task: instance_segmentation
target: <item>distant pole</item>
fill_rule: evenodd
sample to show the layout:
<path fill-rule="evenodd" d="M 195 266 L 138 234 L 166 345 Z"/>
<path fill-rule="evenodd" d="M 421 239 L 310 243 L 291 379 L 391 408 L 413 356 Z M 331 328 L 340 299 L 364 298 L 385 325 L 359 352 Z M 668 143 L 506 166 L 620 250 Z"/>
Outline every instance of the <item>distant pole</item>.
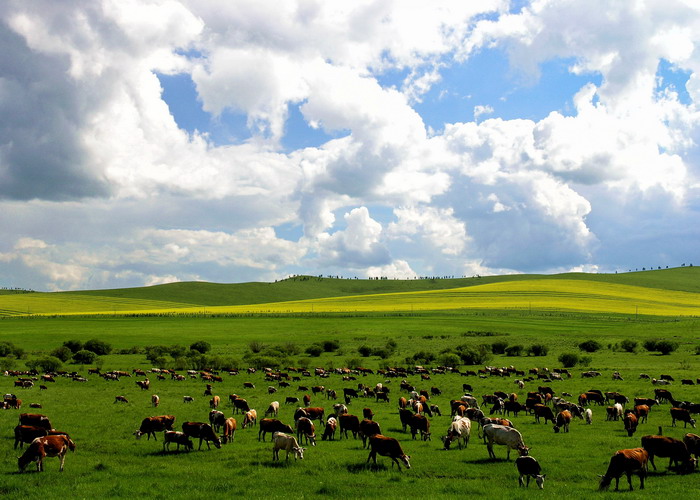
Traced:
<path fill-rule="evenodd" d="M 639 319 L 638 318 L 638 307 L 636 304 L 635 309 L 635 320 Z"/>

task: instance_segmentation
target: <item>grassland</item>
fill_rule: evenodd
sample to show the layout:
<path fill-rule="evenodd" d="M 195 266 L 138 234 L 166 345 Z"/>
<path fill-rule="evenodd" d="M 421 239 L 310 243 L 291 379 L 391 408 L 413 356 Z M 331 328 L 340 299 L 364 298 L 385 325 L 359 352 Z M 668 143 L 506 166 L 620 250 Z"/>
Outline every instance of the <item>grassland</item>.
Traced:
<path fill-rule="evenodd" d="M 457 344 L 477 345 L 501 340 L 511 345 L 547 344 L 550 354 L 542 357 L 493 355 L 488 364 L 521 368 L 561 366 L 556 358 L 563 352 L 578 352 L 577 343 L 591 339 L 599 341 L 604 349 L 591 355 L 590 365 L 573 369 L 573 378 L 551 384 L 556 391 L 576 395 L 591 388 L 620 391 L 630 397 L 653 395 L 653 385 L 637 377 L 643 372 L 655 377 L 667 372 L 679 380 L 700 378 L 696 348 L 700 343 L 700 322 L 697 316 L 699 275 L 695 267 L 643 273 L 479 278 L 463 280 L 293 280 L 272 284 L 255 284 L 258 290 L 285 288 L 285 294 L 247 290 L 245 285 L 180 284 L 144 289 L 53 294 L 0 294 L 0 309 L 13 311 L 0 320 L 0 339 L 25 348 L 29 359 L 45 354 L 69 339 L 99 338 L 112 344 L 116 352 L 101 359 L 102 370 L 152 367 L 143 354 L 127 354 L 131 348 L 209 341 L 213 353 L 239 360 L 242 367 L 251 341 L 267 345 L 295 345 L 301 350 L 286 360 L 290 366 L 341 367 L 358 358 L 367 367 L 406 365 L 405 358 L 420 350 L 437 354 Z M 297 387 L 321 384 L 333 389 L 385 382 L 392 389 L 390 405 L 360 398 L 349 406 L 353 414 L 371 406 L 384 433 L 400 440 L 413 465 L 409 471 L 398 472 L 382 457 L 376 467 L 365 467 L 368 452 L 354 439 L 317 443 L 302 462 L 273 464 L 270 443 L 257 442 L 257 429 L 239 430 L 235 442 L 219 449 L 162 454 L 162 441 L 136 441 L 132 435 L 143 417 L 168 413 L 177 416 L 176 430 L 187 420 L 206 421 L 209 409 L 203 380 L 158 380 L 151 374 L 152 390 L 142 392 L 130 377 L 112 383 L 90 375 L 86 384 L 60 378 L 45 391 L 13 389 L 13 377 L 0 377 L 0 391 L 17 393 L 27 403 L 37 401 L 56 427 L 71 433 L 79 448 L 67 457 L 65 471 L 59 475 L 57 460 L 49 459 L 44 473 L 18 473 L 11 437 L 18 411 L 0 411 L 0 492 L 16 498 L 209 498 L 213 496 L 379 498 L 402 498 L 416 494 L 436 499 L 472 495 L 485 498 L 522 498 L 513 463 L 505 460 L 505 449 L 496 447 L 497 461 L 490 461 L 485 447 L 474 434 L 467 450 L 442 451 L 439 439 L 449 424 L 449 400 L 462 396 L 462 383 L 472 383 L 475 395 L 517 390 L 512 379 L 436 375 L 424 382 L 416 374 L 407 378 L 419 389 L 440 388 L 443 394 L 432 399 L 445 413 L 432 419 L 433 441 L 415 441 L 401 431 L 395 402 L 399 395 L 398 380 L 375 375 L 344 382 L 338 374 L 326 379 L 311 376 L 269 395 L 261 372 L 252 375 L 224 376 L 214 391 L 224 399 L 232 392 L 243 396 L 262 414 L 270 401 L 304 394 Z M 638 447 L 640 435 L 662 432 L 680 438 L 686 430 L 672 427 L 667 405 L 657 408 L 633 438 L 626 437 L 620 422 L 605 422 L 603 408 L 594 408 L 594 425 L 574 421 L 569 434 L 554 434 L 550 425 L 535 424 L 533 417 L 522 414 L 513 421 L 548 475 L 544 491 L 528 490 L 535 497 L 616 498 L 615 492 L 597 493 L 597 475 L 604 473 L 610 456 L 616 449 Z M 624 493 L 625 498 L 686 497 L 700 488 L 700 473 L 681 475 L 666 471 L 667 461 L 659 458 L 643 492 Z M 628 338 L 641 342 L 656 337 L 679 342 L 679 350 L 665 357 L 642 350 L 629 354 L 613 347 Z M 383 346 L 391 338 L 397 346 L 389 358 L 358 356 L 358 346 Z M 314 342 L 333 339 L 339 341 L 340 349 L 313 358 L 303 351 Z M 678 381 L 671 388 L 676 398 L 700 402 L 700 386 L 680 386 Z M 599 379 L 581 379 L 580 372 L 591 369 L 603 372 Z M 294 408 L 284 405 L 279 418 L 290 423 Z M 150 393 L 160 394 L 161 407 L 150 408 Z M 63 368 L 87 375 L 85 366 L 66 364 Z M 312 404 L 330 408 L 333 402 L 316 397 Z M 128 397 L 129 404 L 113 404 L 116 394 Z M 625 381 L 612 381 L 611 372 L 621 371 Z M 196 398 L 192 405 L 181 402 L 184 394 Z M 254 381 L 256 389 L 243 389 L 243 381 Z M 311 302 L 315 311 L 304 310 Z M 534 380 L 525 390 L 538 386 Z"/>

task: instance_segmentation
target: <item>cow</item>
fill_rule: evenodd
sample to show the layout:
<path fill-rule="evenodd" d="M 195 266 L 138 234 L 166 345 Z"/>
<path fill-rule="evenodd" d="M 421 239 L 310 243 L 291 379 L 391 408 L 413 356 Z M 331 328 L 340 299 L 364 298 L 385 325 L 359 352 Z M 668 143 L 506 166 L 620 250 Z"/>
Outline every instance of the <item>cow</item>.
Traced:
<path fill-rule="evenodd" d="M 640 405 L 644 405 L 648 406 L 650 411 L 653 406 L 659 404 L 659 401 L 655 399 L 649 398 L 634 398 L 634 402 L 635 406 Z"/>
<path fill-rule="evenodd" d="M 14 443 L 14 450 L 18 447 L 22 448 L 25 443 L 31 443 L 34 439 L 48 435 L 50 431 L 42 427 L 23 425 L 17 425 L 14 429 L 15 442 Z"/>
<path fill-rule="evenodd" d="M 29 425 L 34 426 L 41 427 L 49 431 L 53 428 L 47 416 L 42 414 L 38 414 L 22 413 L 19 417 L 19 425 Z"/>
<path fill-rule="evenodd" d="M 190 396 L 183 396 L 183 403 L 190 403 L 194 401 L 194 398 Z"/>
<path fill-rule="evenodd" d="M 691 418 L 689 410 L 681 408 L 674 408 L 676 407 L 670 409 L 670 413 L 672 418 L 672 426 L 676 426 L 676 420 L 684 422 L 684 428 L 686 428 L 689 422 L 694 429 L 696 427 L 695 423 L 696 423 L 695 419 Z"/>
<path fill-rule="evenodd" d="M 592 424 L 592 410 L 589 408 L 584 411 L 584 418 L 587 424 Z"/>
<path fill-rule="evenodd" d="M 282 432 L 290 434 L 293 434 L 293 428 L 290 426 L 282 423 L 280 420 L 276 419 L 262 418 L 259 423 L 259 434 L 258 439 L 260 442 L 262 434 L 262 440 L 264 441 L 266 433 Z"/>
<path fill-rule="evenodd" d="M 148 390 L 150 387 L 150 380 L 148 379 L 146 379 L 142 381 L 135 381 L 136 385 L 138 385 L 141 389 L 142 390 Z"/>
<path fill-rule="evenodd" d="M 516 401 L 505 401 L 504 406 L 505 414 L 509 417 L 511 412 L 517 417 L 519 412 L 527 410 L 525 406 Z"/>
<path fill-rule="evenodd" d="M 124 403 L 128 403 L 128 399 L 124 396 L 120 395 L 116 396 L 115 397 L 114 403 L 120 402 Z"/>
<path fill-rule="evenodd" d="M 159 406 L 160 399 L 158 395 L 154 394 L 151 397 L 151 402 L 153 407 L 155 407 Z"/>
<path fill-rule="evenodd" d="M 177 443 L 177 452 L 182 444 L 184 446 L 186 451 L 191 451 L 193 448 L 193 443 L 189 437 L 184 432 L 174 431 L 166 431 L 164 434 L 163 452 L 169 451 L 169 447 L 170 443 Z"/>
<path fill-rule="evenodd" d="M 684 437 L 683 440 L 690 454 L 694 455 L 696 462 L 700 454 L 700 436 L 691 433 L 687 433 Z"/>
<path fill-rule="evenodd" d="M 430 422 L 425 416 L 418 414 L 415 415 L 413 415 L 409 423 L 411 430 L 412 439 L 415 439 L 417 434 L 420 433 L 421 439 L 425 441 L 430 439 L 431 434 L 430 431 Z"/>
<path fill-rule="evenodd" d="M 630 438 L 637 430 L 638 420 L 637 416 L 633 413 L 627 413 L 624 417 L 623 421 L 624 427 L 627 432 Z"/>
<path fill-rule="evenodd" d="M 214 395 L 211 399 L 209 403 L 211 409 L 217 409 L 220 404 L 220 398 L 218 395 Z"/>
<path fill-rule="evenodd" d="M 294 459 L 303 459 L 305 448 L 300 447 L 296 438 L 292 435 L 276 431 L 272 434 L 273 447 L 273 460 L 279 460 L 279 450 L 286 450 L 286 460 L 288 460 L 291 451 L 294 455 Z"/>
<path fill-rule="evenodd" d="M 589 391 L 584 394 L 587 402 L 592 402 L 597 404 L 601 406 L 605 404 L 605 399 L 603 395 L 598 391 Z M 581 404 L 583 407 L 583 403 L 578 403 Z"/>
<path fill-rule="evenodd" d="M 280 406 L 278 401 L 272 401 L 265 412 L 264 416 L 268 416 L 269 415 L 277 417 L 278 415 L 279 410 L 279 406 Z"/>
<path fill-rule="evenodd" d="M 27 465 L 31 462 L 37 462 L 37 471 L 43 471 L 43 460 L 47 457 L 58 457 L 60 461 L 60 466 L 59 471 L 63 472 L 64 466 L 65 456 L 68 450 L 75 451 L 75 443 L 65 434 L 63 435 L 48 435 L 34 439 L 22 456 L 18 457 L 18 463 L 19 471 L 23 472 Z"/>
<path fill-rule="evenodd" d="M 370 420 L 372 420 L 375 414 L 372 409 L 367 407 L 368 408 L 363 408 L 363 418 Z"/>
<path fill-rule="evenodd" d="M 234 417 L 230 417 L 225 420 L 223 427 L 222 444 L 226 444 L 234 441 L 235 436 L 235 432 L 237 429 L 237 422 Z"/>
<path fill-rule="evenodd" d="M 304 394 L 304 395 L 302 398 L 304 406 L 307 407 L 310 405 L 311 397 L 309 394 Z"/>
<path fill-rule="evenodd" d="M 325 421 L 325 409 L 321 407 L 307 407 L 305 408 L 299 408 L 295 414 L 294 420 L 298 419 L 297 418 L 297 413 L 304 412 L 298 416 L 304 416 L 312 420 L 318 420 L 323 426 Z"/>
<path fill-rule="evenodd" d="M 251 382 L 244 382 L 243 385 L 244 388 L 253 389 L 255 389 L 255 385 Z"/>
<path fill-rule="evenodd" d="M 152 434 L 156 441 L 156 432 L 173 430 L 173 425 L 175 421 L 175 416 L 169 415 L 161 415 L 163 416 L 147 417 L 142 420 L 140 428 L 134 433 L 137 439 L 140 439 L 143 434 L 147 434 L 147 438 L 149 441 Z"/>
<path fill-rule="evenodd" d="M 216 410 L 211 410 L 209 414 L 209 421 L 215 432 L 219 432 L 224 425 L 226 419 L 223 412 Z"/>
<path fill-rule="evenodd" d="M 359 396 L 356 390 L 351 388 L 344 388 L 343 391 L 345 397 L 348 398 L 358 398 Z"/>
<path fill-rule="evenodd" d="M 234 413 L 239 413 L 243 414 L 251 410 L 250 409 L 250 408 L 247 401 L 245 399 L 241 398 L 236 398 L 233 402 L 234 409 Z"/>
<path fill-rule="evenodd" d="M 530 478 L 534 479 L 539 489 L 543 489 L 546 475 L 541 474 L 541 466 L 535 458 L 530 456 L 520 456 L 514 461 L 519 474 L 518 482 L 520 487 L 524 486 L 529 487 Z M 527 477 L 527 482 L 523 479 Z"/>
<path fill-rule="evenodd" d="M 405 409 L 400 409 L 399 411 L 399 415 L 402 427 L 403 432 L 406 432 L 406 428 L 411 425 L 410 424 L 411 420 L 414 415 L 414 414 L 411 410 Z"/>
<path fill-rule="evenodd" d="M 312 421 L 305 417 L 301 417 L 296 421 L 297 431 L 297 438 L 301 443 L 305 438 L 306 443 L 310 443 L 312 446 L 316 446 L 316 440 L 315 427 Z"/>
<path fill-rule="evenodd" d="M 357 435 L 359 431 L 359 424 L 360 422 L 358 416 L 348 414 L 338 415 L 339 428 L 341 440 L 344 434 L 347 440 L 348 436 L 348 431 L 352 432 L 354 438 L 357 439 Z"/>
<path fill-rule="evenodd" d="M 647 421 L 649 412 L 650 410 L 649 406 L 645 405 L 636 405 L 634 408 L 634 412 L 638 419 L 638 423 L 643 423 Z"/>
<path fill-rule="evenodd" d="M 410 469 L 410 457 L 404 453 L 398 441 L 394 438 L 384 436 L 380 434 L 377 434 L 369 438 L 370 446 L 370 452 L 367 460 L 367 464 L 372 458 L 376 466 L 376 458 L 377 454 L 388 457 L 392 459 L 392 469 L 395 462 L 400 471 L 401 470 L 400 461 L 403 462 L 407 469 Z"/>
<path fill-rule="evenodd" d="M 378 392 L 375 394 L 376 400 L 376 402 L 383 401 L 387 402 L 388 403 L 390 402 L 389 395 L 385 392 Z"/>
<path fill-rule="evenodd" d="M 669 457 L 669 470 L 675 463 L 681 471 L 690 472 L 695 466 L 696 460 L 692 458 L 684 442 L 670 437 L 659 435 L 648 435 L 641 438 L 642 447 L 649 453 L 649 461 L 656 471 L 656 467 L 654 461 L 654 456 Z"/>
<path fill-rule="evenodd" d="M 368 445 L 367 439 L 377 434 L 381 434 L 381 432 L 379 424 L 369 419 L 363 419 L 359 425 L 359 434 L 363 442 L 363 449 Z"/>
<path fill-rule="evenodd" d="M 548 420 L 555 424 L 555 417 L 551 408 L 546 406 L 542 404 L 536 404 L 533 409 L 536 423 L 540 423 L 540 418 L 544 418 L 544 423 L 546 424 Z"/>
<path fill-rule="evenodd" d="M 629 485 L 629 489 L 633 490 L 631 476 L 636 473 L 640 479 L 640 489 L 644 489 L 644 482 L 647 472 L 647 463 L 651 457 L 645 448 L 636 448 L 634 449 L 626 449 L 617 451 L 611 458 L 607 471 L 601 478 L 599 486 L 599 490 L 606 490 L 614 478 L 616 482 L 615 490 L 619 490 L 619 480 L 622 474 L 626 474 Z"/>
<path fill-rule="evenodd" d="M 658 389 L 658 388 L 654 390 L 655 399 L 659 401 L 659 403 L 667 402 L 671 402 L 674 399 L 671 392 L 669 390 L 665 389 Z"/>
<path fill-rule="evenodd" d="M 571 412 L 567 410 L 563 410 L 558 413 L 555 418 L 556 422 L 553 428 L 554 432 L 557 433 L 563 428 L 564 432 L 569 432 L 569 427 L 572 417 Z"/>
<path fill-rule="evenodd" d="M 190 437 L 195 438 L 199 438 L 199 443 L 198 450 L 201 450 L 202 441 L 206 441 L 207 447 L 210 450 L 210 441 L 213 442 L 216 448 L 221 448 L 221 440 L 215 433 L 210 424 L 199 422 L 184 422 L 182 425 L 183 432 Z"/>
<path fill-rule="evenodd" d="M 286 397 L 285 402 L 285 404 L 297 404 L 299 401 L 298 397 Z"/>
<path fill-rule="evenodd" d="M 257 411 L 253 409 L 246 411 L 242 424 L 242 429 L 244 429 L 249 426 L 255 426 L 257 423 Z"/>
<path fill-rule="evenodd" d="M 323 435 L 322 436 L 322 440 L 333 440 L 338 423 L 336 417 L 330 416 L 327 421 L 326 424 Z"/>
<path fill-rule="evenodd" d="M 510 450 L 513 449 L 518 451 L 521 457 L 528 455 L 529 449 L 525 444 L 519 431 L 511 427 L 495 424 L 488 424 L 483 427 L 484 435 L 488 441 L 487 446 L 490 459 L 496 459 L 495 454 L 493 451 L 493 443 L 503 445 L 507 447 L 507 458 L 509 461 Z"/>
<path fill-rule="evenodd" d="M 455 417 L 448 428 L 447 434 L 443 439 L 444 449 L 449 450 L 452 442 L 456 440 L 460 450 L 463 446 L 466 448 L 469 442 L 471 429 L 471 421 L 466 417 Z"/>

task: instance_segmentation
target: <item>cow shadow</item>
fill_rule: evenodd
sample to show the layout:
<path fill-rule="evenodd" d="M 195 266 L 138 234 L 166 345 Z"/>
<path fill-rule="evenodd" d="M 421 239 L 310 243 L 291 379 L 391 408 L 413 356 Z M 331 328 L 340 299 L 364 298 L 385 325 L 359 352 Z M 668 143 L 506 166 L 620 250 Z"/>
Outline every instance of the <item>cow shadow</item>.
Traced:
<path fill-rule="evenodd" d="M 385 471 L 389 469 L 385 464 L 381 463 L 373 464 L 375 463 L 360 463 L 358 464 L 348 464 L 346 467 L 349 472 L 355 474 L 362 473 L 368 471 Z"/>
<path fill-rule="evenodd" d="M 260 462 L 260 466 L 261 465 L 264 467 L 275 469 L 279 469 L 288 467 L 293 463 L 296 461 L 287 461 L 283 459 L 284 460 L 276 461 L 264 462 Z"/>

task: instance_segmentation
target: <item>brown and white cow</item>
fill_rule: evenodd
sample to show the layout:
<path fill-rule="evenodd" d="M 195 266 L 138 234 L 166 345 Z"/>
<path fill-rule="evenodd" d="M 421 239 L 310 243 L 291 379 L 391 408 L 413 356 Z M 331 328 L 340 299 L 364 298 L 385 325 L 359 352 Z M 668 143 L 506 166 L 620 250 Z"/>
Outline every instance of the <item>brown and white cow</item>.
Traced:
<path fill-rule="evenodd" d="M 471 421 L 466 417 L 461 417 L 455 416 L 448 429 L 447 434 L 443 439 L 444 449 L 449 450 L 452 442 L 457 440 L 459 448 L 461 450 L 464 444 L 465 449 L 469 443 L 471 428 Z"/>
<path fill-rule="evenodd" d="M 274 401 L 269 404 L 264 416 L 269 416 L 267 415 L 278 417 L 279 407 L 280 406 L 278 401 Z"/>
<path fill-rule="evenodd" d="M 215 432 L 219 432 L 221 428 L 222 428 L 224 424 L 226 419 L 224 413 L 218 410 L 211 410 L 209 414 L 209 421 Z"/>
<path fill-rule="evenodd" d="M 216 409 L 219 407 L 220 403 L 220 398 L 218 395 L 214 395 L 210 400 L 209 404 L 211 409 Z"/>
<path fill-rule="evenodd" d="M 367 460 L 367 464 L 372 459 L 376 465 L 376 458 L 377 454 L 387 457 L 392 458 L 392 469 L 395 462 L 398 467 L 401 471 L 400 461 L 403 462 L 407 469 L 410 469 L 410 457 L 404 453 L 398 441 L 394 438 L 384 436 L 380 434 L 373 435 L 369 439 L 371 449 Z"/>
<path fill-rule="evenodd" d="M 299 446 L 295 436 L 280 432 L 274 432 L 272 437 L 273 445 L 273 460 L 279 460 L 279 450 L 286 450 L 286 460 L 288 460 L 291 451 L 294 455 L 294 459 L 303 459 L 303 456 L 305 449 Z"/>
<path fill-rule="evenodd" d="M 305 417 L 301 417 L 296 421 L 297 431 L 297 438 L 301 444 L 305 440 L 313 446 L 316 446 L 316 440 L 315 427 L 313 423 L 309 418 Z"/>
<path fill-rule="evenodd" d="M 636 432 L 638 424 L 638 420 L 637 416 L 633 413 L 628 413 L 624 415 L 623 421 L 624 427 L 627 432 L 629 437 L 630 437 Z"/>
<path fill-rule="evenodd" d="M 324 432 L 322 436 L 322 440 L 333 440 L 334 438 L 338 423 L 336 417 L 330 416 L 327 421 L 324 430 Z"/>
<path fill-rule="evenodd" d="M 68 450 L 75 451 L 75 443 L 66 435 L 49 435 L 34 439 L 22 456 L 18 457 L 19 472 L 23 472 L 27 465 L 31 462 L 37 462 L 37 471 L 43 471 L 43 460 L 47 457 L 58 457 L 60 461 L 60 466 L 59 470 L 63 472 L 64 466 L 65 456 Z"/>
<path fill-rule="evenodd" d="M 254 409 L 249 409 L 245 414 L 242 424 L 242 428 L 244 429 L 249 426 L 254 427 L 257 423 L 257 411 Z"/>
<path fill-rule="evenodd" d="M 155 394 L 154 393 L 151 397 L 151 402 L 153 407 L 155 407 L 159 406 L 160 400 L 159 396 Z"/>
<path fill-rule="evenodd" d="M 557 433 L 562 429 L 566 432 L 569 432 L 569 426 L 571 422 L 572 417 L 571 412 L 567 410 L 563 410 L 558 413 L 555 418 L 556 423 L 553 428 L 554 432 Z"/>
<path fill-rule="evenodd" d="M 676 407 L 670 409 L 670 413 L 672 418 L 672 426 L 675 426 L 677 420 L 683 422 L 684 422 L 684 428 L 686 428 L 689 422 L 694 429 L 696 421 L 691 416 L 689 410 L 682 408 L 674 408 Z"/>

